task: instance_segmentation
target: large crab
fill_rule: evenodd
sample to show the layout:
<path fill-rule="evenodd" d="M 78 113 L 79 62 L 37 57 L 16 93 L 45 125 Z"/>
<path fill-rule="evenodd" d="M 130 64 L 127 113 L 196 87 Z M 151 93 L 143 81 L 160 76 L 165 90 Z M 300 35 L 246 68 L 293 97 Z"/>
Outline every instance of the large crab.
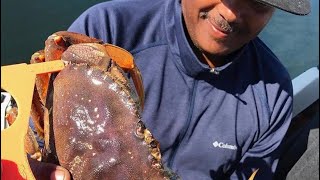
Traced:
<path fill-rule="evenodd" d="M 64 69 L 58 73 L 50 74 L 42 74 L 37 76 L 32 105 L 31 116 L 33 120 L 37 134 L 44 139 L 45 145 L 40 157 L 37 145 L 28 145 L 27 152 L 36 159 L 59 164 L 70 171 L 74 179 L 174 179 L 179 177 L 162 166 L 159 144 L 142 122 L 140 114 L 143 107 L 143 88 L 140 73 L 134 64 L 132 56 L 121 48 L 108 44 L 103 44 L 101 40 L 72 32 L 60 31 L 48 37 L 45 43 L 45 49 L 37 52 L 31 56 L 31 63 L 38 63 L 55 60 L 63 60 L 66 65 Z M 137 91 L 132 88 L 131 83 L 125 75 L 126 72 L 130 73 Z M 14 112 L 8 114 L 8 119 L 14 119 Z M 31 137 L 27 143 L 36 141 Z"/>

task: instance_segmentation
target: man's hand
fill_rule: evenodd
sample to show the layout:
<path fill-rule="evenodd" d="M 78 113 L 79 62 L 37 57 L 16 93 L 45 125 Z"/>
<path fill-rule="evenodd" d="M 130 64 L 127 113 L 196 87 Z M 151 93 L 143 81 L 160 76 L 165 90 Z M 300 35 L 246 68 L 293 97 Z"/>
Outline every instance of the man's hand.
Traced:
<path fill-rule="evenodd" d="M 64 168 L 63 167 L 48 163 L 40 162 L 36 160 L 29 158 L 28 158 L 30 166 L 34 175 L 36 179 L 37 180 L 49 180 L 47 179 L 54 180 L 70 180 L 71 178 L 70 173 Z M 3 172 L 3 165 L 1 162 L 1 176 Z"/>

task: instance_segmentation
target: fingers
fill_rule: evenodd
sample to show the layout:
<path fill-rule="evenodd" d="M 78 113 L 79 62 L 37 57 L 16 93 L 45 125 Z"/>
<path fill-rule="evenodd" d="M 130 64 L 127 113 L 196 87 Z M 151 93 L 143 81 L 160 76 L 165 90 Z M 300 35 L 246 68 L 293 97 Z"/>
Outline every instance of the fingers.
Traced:
<path fill-rule="evenodd" d="M 66 169 L 60 166 L 53 164 L 41 162 L 38 161 L 30 158 L 27 159 L 29 159 L 29 163 L 36 180 L 46 180 L 50 179 L 51 180 L 69 180 L 71 179 L 70 174 Z"/>

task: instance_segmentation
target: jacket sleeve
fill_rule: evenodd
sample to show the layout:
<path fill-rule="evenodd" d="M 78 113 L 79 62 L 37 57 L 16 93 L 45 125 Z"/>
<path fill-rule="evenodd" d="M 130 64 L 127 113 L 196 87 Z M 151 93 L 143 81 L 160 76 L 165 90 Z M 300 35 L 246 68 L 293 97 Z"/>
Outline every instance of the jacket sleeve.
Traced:
<path fill-rule="evenodd" d="M 282 146 L 281 143 L 287 131 L 291 121 L 292 117 L 292 100 L 293 102 L 292 93 L 292 86 L 291 81 L 287 81 L 286 86 L 283 88 L 280 87 L 278 92 L 272 92 L 276 98 L 270 117 L 269 125 L 268 129 L 264 132 L 248 151 L 244 153 L 238 165 L 235 169 L 231 176 L 231 179 L 248 179 L 254 171 L 258 169 L 257 173 L 254 179 L 260 180 L 261 179 L 272 179 L 274 173 L 276 169 L 281 153 Z"/>

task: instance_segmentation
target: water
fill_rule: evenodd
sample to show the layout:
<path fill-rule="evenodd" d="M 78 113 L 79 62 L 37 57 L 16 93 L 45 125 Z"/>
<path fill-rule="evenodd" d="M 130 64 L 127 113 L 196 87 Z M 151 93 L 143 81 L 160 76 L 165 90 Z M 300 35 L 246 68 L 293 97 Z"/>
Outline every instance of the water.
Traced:
<path fill-rule="evenodd" d="M 311 4 L 312 8 L 310 14 L 306 16 L 298 16 L 279 10 L 276 11 L 273 17 L 265 29 L 259 35 L 261 38 L 278 57 L 281 60 L 288 70 L 292 78 L 293 78 L 310 68 L 319 65 L 319 0 L 311 0 Z"/>
<path fill-rule="evenodd" d="M 64 0 L 48 1 L 35 0 L 31 1 L 5 0 L 1 2 L 1 66 L 11 64 L 24 62 L 28 63 L 32 54 L 38 50 L 43 49 L 45 39 L 54 32 L 67 29 L 74 19 L 80 15 L 84 10 L 93 5 L 104 1 L 100 0 L 74 0 L 62 1 Z M 311 0 L 312 4 L 312 12 L 307 16 L 297 16 L 278 10 L 275 13 L 273 18 L 264 31 L 261 32 L 260 37 L 266 42 L 287 68 L 292 78 L 295 77 L 309 68 L 318 65 L 319 57 L 319 0 Z"/>
<path fill-rule="evenodd" d="M 1 66 L 16 63 L 29 63 L 29 60 L 32 54 L 37 51 L 44 48 L 44 42 L 48 36 L 57 31 L 66 30 L 69 26 L 84 10 L 93 5 L 104 1 L 102 0 L 66 0 L 68 1 L 60 0 L 51 1 L 35 0 L 30 1 L 12 0 L 1 0 Z"/>

